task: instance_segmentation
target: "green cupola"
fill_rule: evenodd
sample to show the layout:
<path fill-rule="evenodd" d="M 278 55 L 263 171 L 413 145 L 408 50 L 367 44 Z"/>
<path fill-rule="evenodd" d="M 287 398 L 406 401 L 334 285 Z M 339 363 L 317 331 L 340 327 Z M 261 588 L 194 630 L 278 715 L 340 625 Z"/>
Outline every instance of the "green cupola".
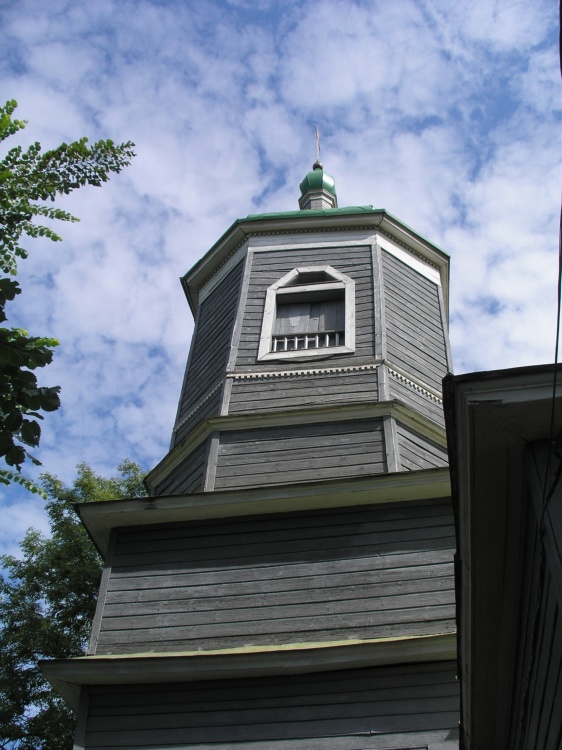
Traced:
<path fill-rule="evenodd" d="M 323 170 L 323 166 L 318 159 L 314 164 L 312 170 L 306 176 L 300 184 L 301 196 L 299 199 L 299 205 L 301 210 L 321 209 L 328 209 L 337 208 L 337 198 L 334 178 Z"/>

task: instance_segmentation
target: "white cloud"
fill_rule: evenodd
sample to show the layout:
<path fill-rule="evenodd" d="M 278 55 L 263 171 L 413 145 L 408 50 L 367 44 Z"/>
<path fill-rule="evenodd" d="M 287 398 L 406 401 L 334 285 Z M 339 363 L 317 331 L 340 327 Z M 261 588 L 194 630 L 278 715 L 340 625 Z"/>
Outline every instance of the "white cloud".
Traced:
<path fill-rule="evenodd" d="M 71 482 L 78 461 L 91 462 L 95 469 L 109 474 L 122 457 L 131 456 L 151 468 L 167 451 L 193 323 L 178 280 L 236 218 L 253 212 L 296 209 L 299 183 L 315 158 L 313 123 L 320 124 L 323 163 L 336 178 L 340 205 L 372 204 L 386 209 L 452 254 L 451 332 L 457 371 L 528 364 L 553 358 L 559 185 L 559 78 L 555 28 L 557 5 L 551 0 L 457 4 L 444 0 L 286 2 L 207 1 L 99 0 L 95 3 L 25 0 L 2 5 L 4 54 L 0 62 L 5 93 L 20 100 L 19 114 L 30 123 L 12 142 L 41 141 L 45 148 L 82 136 L 135 141 L 137 156 L 132 166 L 101 189 L 82 189 L 60 203 L 82 218 L 80 224 L 58 226 L 64 243 L 34 242 L 29 259 L 21 264 L 22 295 L 9 311 L 10 319 L 34 332 L 57 336 L 62 342 L 53 365 L 38 376 L 46 384 L 61 383 L 63 409 L 45 420 L 40 456 L 46 468 Z M 29 525 L 44 525 L 39 502 L 10 502 L 10 491 L 2 493 L 16 537 Z M 13 536 L 0 541 L 13 547 Z"/>
<path fill-rule="evenodd" d="M 0 502 L 2 506 L 2 524 L 0 524 L 0 546 L 1 554 L 12 555 L 19 558 L 19 543 L 29 528 L 34 528 L 44 534 L 48 534 L 49 529 L 46 517 L 43 513 L 43 500 L 37 495 L 32 495 L 26 490 L 18 486 L 9 490 L 10 499 L 4 499 L 8 492 L 1 486 L 0 491 Z"/>

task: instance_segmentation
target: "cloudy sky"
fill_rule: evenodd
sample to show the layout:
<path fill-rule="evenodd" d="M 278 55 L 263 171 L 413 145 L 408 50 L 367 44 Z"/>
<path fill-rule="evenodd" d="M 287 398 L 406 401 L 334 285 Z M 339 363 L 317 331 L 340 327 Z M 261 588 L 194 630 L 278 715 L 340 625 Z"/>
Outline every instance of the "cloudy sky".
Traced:
<path fill-rule="evenodd" d="M 167 451 L 193 322 L 178 280 L 236 218 L 257 212 L 297 209 L 298 185 L 315 159 L 314 122 L 319 125 L 325 169 L 335 176 L 340 206 L 369 204 L 386 209 L 452 255 L 451 336 L 456 372 L 544 363 L 554 359 L 560 175 L 560 91 L 557 43 L 558 9 L 555 0 L 313 0 L 8 0 L 0 0 L 2 97 L 19 101 L 18 116 L 29 121 L 28 128 L 3 145 L 40 141 L 45 149 L 83 136 L 135 141 L 137 155 L 133 165 L 102 188 L 84 188 L 60 204 L 82 218 L 79 224 L 58 226 L 65 242 L 29 241 L 30 258 L 19 265 L 23 293 L 10 309 L 10 321 L 37 335 L 55 336 L 61 341 L 54 364 L 41 374 L 41 385 L 62 385 L 63 408 L 46 419 L 39 457 L 47 470 L 70 482 L 80 461 L 110 475 L 121 458 L 130 457 L 149 470 Z M 45 528 L 40 501 L 16 489 L 0 490 L 3 523 L 0 548 L 12 551 L 28 525 Z"/>

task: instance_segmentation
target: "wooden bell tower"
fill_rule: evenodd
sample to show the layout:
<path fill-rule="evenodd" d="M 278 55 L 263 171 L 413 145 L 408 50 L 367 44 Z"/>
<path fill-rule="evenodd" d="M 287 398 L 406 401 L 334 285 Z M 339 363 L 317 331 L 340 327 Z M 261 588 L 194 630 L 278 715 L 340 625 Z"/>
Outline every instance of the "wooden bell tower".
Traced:
<path fill-rule="evenodd" d="M 76 749 L 223 748 L 242 750 L 457 748 L 458 692 L 455 677 L 454 537 L 440 382 L 451 367 L 447 333 L 448 256 L 385 211 L 367 206 L 338 208 L 334 181 L 317 162 L 301 184 L 300 211 L 255 215 L 236 221 L 182 281 L 196 323 L 169 453 L 148 476 L 149 498 L 83 505 L 79 513 L 107 561 L 88 655 L 44 665 L 49 678 L 79 711 Z"/>

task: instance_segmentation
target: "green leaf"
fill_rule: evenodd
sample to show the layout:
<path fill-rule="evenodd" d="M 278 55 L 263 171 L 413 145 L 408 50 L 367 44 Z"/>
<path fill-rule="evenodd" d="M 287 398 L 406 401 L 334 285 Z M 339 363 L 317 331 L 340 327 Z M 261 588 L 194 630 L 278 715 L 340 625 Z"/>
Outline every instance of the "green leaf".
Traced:
<path fill-rule="evenodd" d="M 34 421 L 24 419 L 20 430 L 21 440 L 27 444 L 33 446 L 38 446 L 41 432 L 39 424 Z"/>
<path fill-rule="evenodd" d="M 11 466 L 15 466 L 19 469 L 25 460 L 26 454 L 25 450 L 20 446 L 16 445 L 12 445 L 5 455 L 5 459 L 7 464 Z"/>
<path fill-rule="evenodd" d="M 140 467 L 130 462 L 124 462 L 118 476 L 107 478 L 97 475 L 86 465 L 78 466 L 78 474 L 71 486 L 67 486 L 55 477 L 47 474 L 42 477 L 42 490 L 14 470 L 0 470 L 0 483 L 15 481 L 44 496 L 50 531 L 48 537 L 31 528 L 21 542 L 19 556 L 2 556 L 3 574 L 0 578 L 0 746 L 38 750 L 62 750 L 73 747 L 75 718 L 62 699 L 43 678 L 39 665 L 41 659 L 81 656 L 90 633 L 101 576 L 102 564 L 100 557 L 73 509 L 73 503 L 115 499 L 133 490 L 132 497 L 145 495 Z"/>
<path fill-rule="evenodd" d="M 62 238 L 50 227 L 39 223 L 43 217 L 51 221 L 78 221 L 76 217 L 52 204 L 58 197 L 86 185 L 100 186 L 113 173 L 118 173 L 129 164 L 134 155 L 132 142 L 117 144 L 110 140 L 101 140 L 90 146 L 87 139 L 83 137 L 71 143 L 62 143 L 56 148 L 43 152 L 38 141 L 25 148 L 19 145 L 9 149 L 0 162 L 0 274 L 0 323 L 7 322 L 6 306 L 22 291 L 18 283 L 9 277 L 17 275 L 17 262 L 29 255 L 24 241 L 42 237 L 57 243 Z M 2 325 L 0 329 L 0 453 L 9 467 L 20 467 L 25 460 L 39 462 L 17 442 L 36 448 L 39 444 L 41 432 L 36 420 L 44 418 L 41 412 L 52 412 L 60 407 L 59 387 L 40 387 L 34 372 L 52 362 L 54 348 L 59 344 L 56 339 L 29 335 L 27 331 Z M 10 99 L 0 110 L 0 141 L 24 128 L 26 123 L 12 118 L 18 104 Z M 0 482 L 20 481 L 21 475 L 13 469 L 6 469 L 0 476 Z"/>

